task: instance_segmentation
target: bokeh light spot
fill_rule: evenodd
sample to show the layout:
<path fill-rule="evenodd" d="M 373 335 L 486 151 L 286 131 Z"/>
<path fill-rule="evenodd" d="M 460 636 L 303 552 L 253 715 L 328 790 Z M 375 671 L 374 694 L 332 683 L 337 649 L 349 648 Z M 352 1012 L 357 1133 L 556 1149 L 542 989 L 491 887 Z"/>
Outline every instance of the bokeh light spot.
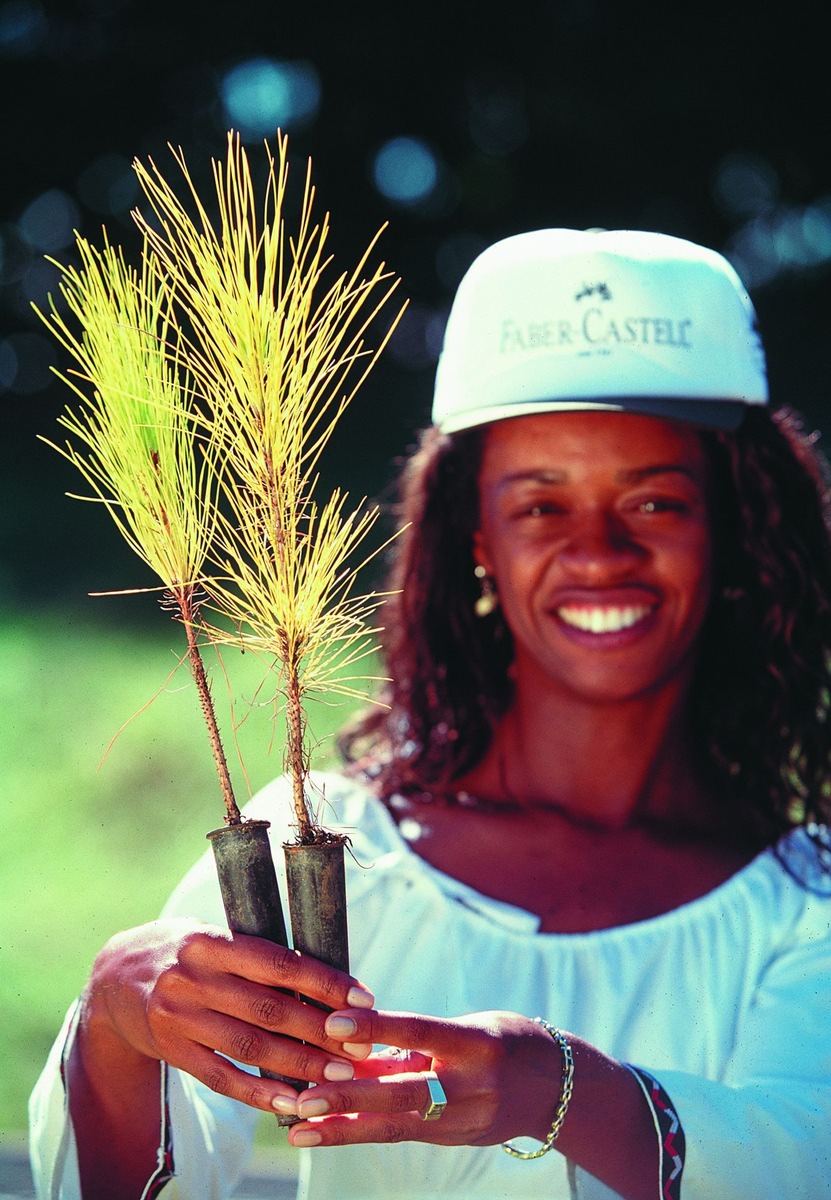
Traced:
<path fill-rule="evenodd" d="M 44 337 L 35 333 L 18 333 L 0 342 L 0 386 L 18 395 L 31 395 L 44 390 L 54 381 L 50 368 L 51 343 Z"/>
<path fill-rule="evenodd" d="M 468 232 L 448 236 L 440 243 L 436 253 L 436 270 L 439 280 L 450 293 L 455 291 L 462 278 L 474 260 L 486 247 L 486 241 L 479 236 Z"/>
<path fill-rule="evenodd" d="M 311 122 L 317 114 L 321 98 L 321 85 L 319 75 L 313 64 L 307 61 L 280 61 L 268 58 L 257 58 L 238 64 L 225 74 L 219 87 L 228 123 L 245 139 L 273 136 L 277 129 L 301 128 Z"/>
<path fill-rule="evenodd" d="M 373 181 L 378 190 L 386 199 L 404 206 L 415 206 L 428 199 L 436 187 L 439 179 L 439 169 L 436 157 L 423 141 L 410 137 L 397 137 L 385 143 L 375 155 L 372 173 Z"/>
<path fill-rule="evenodd" d="M 30 314 L 30 307 L 33 302 L 43 309 L 49 297 L 57 310 L 62 310 L 67 307 L 64 295 L 60 290 L 61 272 L 53 263 L 40 255 L 32 258 L 21 273 L 17 284 L 15 302 L 14 306 L 23 318 Z"/>
<path fill-rule="evenodd" d="M 118 215 L 126 212 L 138 201 L 139 191 L 137 178 L 127 158 L 114 153 L 108 153 L 94 161 L 82 172 L 77 181 L 77 191 L 82 202 L 96 213 Z"/>
<path fill-rule="evenodd" d="M 831 203 L 827 199 L 808 207 L 804 212 L 802 217 L 803 237 L 813 253 L 819 260 L 826 261 L 831 260 Z"/>
<path fill-rule="evenodd" d="M 831 261 L 831 198 L 825 197 L 805 208 L 777 208 L 773 212 L 753 218 L 737 231 L 726 249 L 726 253 L 748 288 L 758 287 L 788 273 L 827 267 Z"/>
<path fill-rule="evenodd" d="M 80 224 L 80 211 L 74 200 L 66 193 L 58 189 L 50 189 L 39 196 L 27 206 L 18 221 L 18 231 L 23 241 L 33 250 L 49 253 L 62 249 L 74 241 L 74 232 Z"/>
<path fill-rule="evenodd" d="M 0 56 L 13 57 L 22 56 L 37 50 L 47 31 L 47 21 L 40 5 L 22 0 L 11 0 L 0 6 Z"/>
<path fill-rule="evenodd" d="M 713 183 L 713 190 L 716 198 L 727 212 L 734 216 L 745 217 L 759 214 L 771 208 L 776 201 L 779 191 L 778 175 L 770 162 L 761 155 L 747 151 L 736 151 L 726 156 L 718 166 Z"/>
<path fill-rule="evenodd" d="M 410 304 L 389 343 L 389 351 L 392 358 L 400 365 L 409 370 L 421 370 L 435 365 L 440 353 L 448 314 L 425 305 Z"/>
<path fill-rule="evenodd" d="M 472 142 L 484 154 L 508 155 L 528 141 L 529 131 L 523 90 L 518 86 L 508 83 L 497 85 L 471 80 L 466 88 L 469 112 L 469 125 Z"/>

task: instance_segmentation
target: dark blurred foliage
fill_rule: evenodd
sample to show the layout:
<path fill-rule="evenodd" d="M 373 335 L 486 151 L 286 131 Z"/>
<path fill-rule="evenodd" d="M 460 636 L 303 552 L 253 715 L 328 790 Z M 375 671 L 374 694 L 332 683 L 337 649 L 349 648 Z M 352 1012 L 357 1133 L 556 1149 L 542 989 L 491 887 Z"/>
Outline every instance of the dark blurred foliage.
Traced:
<path fill-rule="evenodd" d="M 29 310 L 56 284 L 44 252 L 65 262 L 72 254 L 72 226 L 97 241 L 101 225 L 132 254 L 138 252 L 128 209 L 137 202 L 128 162 L 150 155 L 173 176 L 167 142 L 183 146 L 200 190 L 210 191 L 209 159 L 222 154 L 229 117 L 220 97 L 231 70 L 253 60 L 298 69 L 320 85 L 312 109 L 284 119 L 296 178 L 311 154 L 321 209 L 332 211 L 332 248 L 341 266 L 349 265 L 384 220 L 390 221 L 380 252 L 402 279 L 412 307 L 388 352 L 345 421 L 326 470 L 355 496 L 385 496 L 393 463 L 428 419 L 432 376 L 451 293 L 475 252 L 499 237 L 545 225 L 649 228 L 686 236 L 729 254 L 744 277 L 759 311 L 775 397 L 800 407 L 820 429 L 827 423 L 831 360 L 831 167 L 824 6 L 741 2 L 691 6 L 599 0 L 537 0 L 512 4 L 423 0 L 417 5 L 250 0 L 222 4 L 191 0 L 0 0 L 0 114 L 3 164 L 0 204 L 0 401 L 3 407 L 4 470 L 0 479 L 0 598 L 10 603 L 76 602 L 89 590 L 149 583 L 99 509 L 62 498 L 81 482 L 35 434 L 56 435 L 55 419 L 70 394 L 49 380 L 48 365 L 61 359 Z M 433 172 L 432 187 L 402 200 L 381 194 L 373 173 L 379 151 L 401 137 Z M 87 601 L 133 617 L 153 607 L 145 601 Z"/>

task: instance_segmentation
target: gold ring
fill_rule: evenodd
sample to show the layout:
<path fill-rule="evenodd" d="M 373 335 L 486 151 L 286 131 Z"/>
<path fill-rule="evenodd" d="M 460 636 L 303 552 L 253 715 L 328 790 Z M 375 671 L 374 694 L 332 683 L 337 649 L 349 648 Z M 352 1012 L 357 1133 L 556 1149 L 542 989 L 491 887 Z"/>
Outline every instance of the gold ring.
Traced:
<path fill-rule="evenodd" d="M 447 1098 L 443 1088 L 437 1077 L 436 1072 L 426 1072 L 425 1079 L 429 1091 L 430 1103 L 421 1116 L 424 1121 L 436 1120 L 441 1116 L 447 1105 Z"/>

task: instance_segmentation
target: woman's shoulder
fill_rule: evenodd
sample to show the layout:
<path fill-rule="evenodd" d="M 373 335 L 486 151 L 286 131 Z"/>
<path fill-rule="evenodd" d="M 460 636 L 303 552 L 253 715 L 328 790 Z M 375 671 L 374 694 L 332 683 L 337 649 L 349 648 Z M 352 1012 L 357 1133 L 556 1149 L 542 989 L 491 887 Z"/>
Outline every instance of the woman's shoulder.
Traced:
<path fill-rule="evenodd" d="M 811 823 L 806 826 L 797 828 L 780 838 L 773 848 L 773 856 L 784 873 L 810 896 L 831 900 L 831 826 Z"/>
<path fill-rule="evenodd" d="M 753 950 L 763 951 L 771 962 L 794 951 L 817 956 L 827 964 L 831 937 L 831 862 L 827 850 L 828 830 L 822 833 L 823 842 L 817 840 L 817 830 L 798 827 L 781 836 L 777 842 L 758 855 L 748 867 L 720 889 L 723 912 L 735 914 L 746 939 L 748 956 L 754 958 Z"/>
<path fill-rule="evenodd" d="M 778 926 L 795 929 L 806 923 L 831 931 L 831 832 L 825 827 L 796 827 L 781 836 L 776 842 L 757 853 L 749 863 L 702 899 L 704 903 L 715 902 L 717 908 L 734 908 L 751 911 L 758 920 L 772 928 Z"/>

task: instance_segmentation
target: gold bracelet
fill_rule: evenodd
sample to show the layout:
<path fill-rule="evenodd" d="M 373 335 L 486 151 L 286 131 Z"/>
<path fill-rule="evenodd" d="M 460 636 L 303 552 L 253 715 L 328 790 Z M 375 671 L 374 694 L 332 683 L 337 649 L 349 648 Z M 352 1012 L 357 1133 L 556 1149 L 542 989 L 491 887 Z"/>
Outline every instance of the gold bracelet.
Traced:
<path fill-rule="evenodd" d="M 534 1020 L 548 1032 L 560 1048 L 563 1059 L 563 1068 L 560 1098 L 552 1125 L 541 1148 L 535 1151 L 520 1151 L 510 1141 L 502 1144 L 502 1149 L 513 1157 L 524 1160 L 539 1158 L 551 1150 L 559 1134 L 564 1121 L 573 1090 L 574 1062 L 572 1050 L 568 1040 L 564 1034 L 541 1017 Z"/>

